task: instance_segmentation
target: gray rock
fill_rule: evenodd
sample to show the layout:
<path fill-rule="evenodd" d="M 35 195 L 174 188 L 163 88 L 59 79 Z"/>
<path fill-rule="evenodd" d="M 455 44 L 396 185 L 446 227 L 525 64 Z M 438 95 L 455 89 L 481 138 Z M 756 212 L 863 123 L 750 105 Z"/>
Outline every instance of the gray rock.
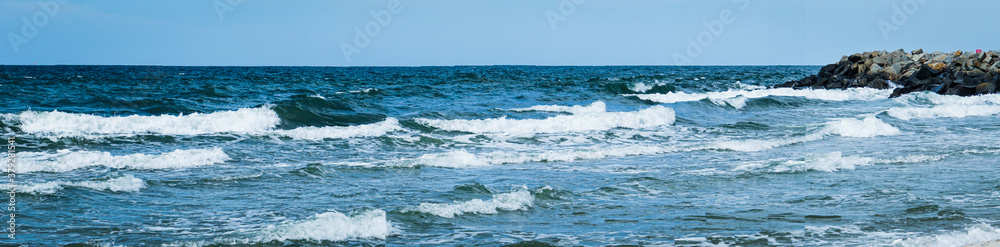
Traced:
<path fill-rule="evenodd" d="M 877 63 L 873 63 L 869 69 L 868 74 L 873 75 L 883 70 L 883 68 Z M 999 62 L 998 64 L 1000 64 Z"/>
<path fill-rule="evenodd" d="M 918 50 L 913 50 L 911 53 L 914 55 L 922 54 L 925 52 L 921 49 L 916 49 Z"/>
<path fill-rule="evenodd" d="M 879 65 L 886 65 L 888 61 L 883 57 L 876 57 L 872 59 L 873 62 Z"/>

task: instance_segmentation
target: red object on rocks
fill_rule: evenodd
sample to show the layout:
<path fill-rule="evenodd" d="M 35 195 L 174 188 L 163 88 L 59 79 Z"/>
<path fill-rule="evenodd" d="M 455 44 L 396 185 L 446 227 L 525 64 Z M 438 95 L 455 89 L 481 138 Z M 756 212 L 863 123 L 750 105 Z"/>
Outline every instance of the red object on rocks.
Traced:
<path fill-rule="evenodd" d="M 982 51 L 982 49 L 976 49 L 976 53 L 981 53 Z"/>

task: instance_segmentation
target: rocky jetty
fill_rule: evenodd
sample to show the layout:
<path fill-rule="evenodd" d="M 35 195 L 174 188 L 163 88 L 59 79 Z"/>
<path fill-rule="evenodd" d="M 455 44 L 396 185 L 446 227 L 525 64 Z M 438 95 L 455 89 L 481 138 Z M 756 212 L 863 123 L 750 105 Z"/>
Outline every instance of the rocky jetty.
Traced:
<path fill-rule="evenodd" d="M 890 97 L 897 97 L 903 94 L 919 91 L 930 91 L 942 94 L 967 96 L 971 95 L 997 93 L 997 84 L 1000 80 L 1000 51 L 976 52 L 965 52 L 961 51 L 924 53 L 921 48 L 908 53 L 901 49 L 892 52 L 878 51 L 859 53 L 844 57 L 837 63 L 826 65 L 816 74 L 805 78 L 776 85 L 776 87 L 840 89 L 852 87 L 868 87 L 881 89 L 896 88 Z"/>

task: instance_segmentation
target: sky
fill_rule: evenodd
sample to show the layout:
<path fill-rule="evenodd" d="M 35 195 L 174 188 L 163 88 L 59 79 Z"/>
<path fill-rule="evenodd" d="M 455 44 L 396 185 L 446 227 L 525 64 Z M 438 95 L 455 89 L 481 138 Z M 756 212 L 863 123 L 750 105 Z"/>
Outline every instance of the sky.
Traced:
<path fill-rule="evenodd" d="M 1000 49 L 1000 34 L 995 25 L 1000 22 L 1000 1 L 886 0 L 551 0 L 311 0 L 280 1 L 238 0 L 152 0 L 128 1 L 65 0 L 0 0 L 0 64 L 13 65 L 157 65 L 180 66 L 441 66 L 464 65 L 819 65 L 837 62 L 842 55 L 866 51 L 922 48 L 926 51 L 985 50 Z"/>

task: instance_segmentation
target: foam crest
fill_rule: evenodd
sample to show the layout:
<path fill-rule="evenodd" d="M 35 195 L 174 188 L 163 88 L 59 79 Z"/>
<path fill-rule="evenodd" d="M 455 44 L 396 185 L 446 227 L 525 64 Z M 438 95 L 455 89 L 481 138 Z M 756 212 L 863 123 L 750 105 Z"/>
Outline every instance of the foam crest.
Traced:
<path fill-rule="evenodd" d="M 755 152 L 773 149 L 783 146 L 820 140 L 824 138 L 824 133 L 814 133 L 802 136 L 777 139 L 755 140 L 744 140 L 722 141 L 711 144 L 705 147 L 708 149 L 712 149 L 727 150 L 743 152 Z"/>
<path fill-rule="evenodd" d="M 711 149 L 728 150 L 744 152 L 755 152 L 767 150 L 789 145 L 821 140 L 827 135 L 838 135 L 848 137 L 865 137 L 888 136 L 901 134 L 899 129 L 874 117 L 867 117 L 861 120 L 855 119 L 839 119 L 825 123 L 823 128 L 817 132 L 800 136 L 796 136 L 777 139 L 751 140 L 737 140 L 716 142 L 705 146 L 705 149 Z"/>
<path fill-rule="evenodd" d="M 436 167 L 459 168 L 478 167 L 535 162 L 567 162 L 577 160 L 594 159 L 657 154 L 678 151 L 671 147 L 649 146 L 631 145 L 629 146 L 588 149 L 584 150 L 550 151 L 533 153 L 517 152 L 493 152 L 477 154 L 473 154 L 463 150 L 459 150 L 442 153 L 426 154 L 414 159 L 408 159 L 386 162 L 384 165 L 400 167 L 427 166 Z"/>
<path fill-rule="evenodd" d="M 78 151 L 60 150 L 54 153 L 26 152 L 18 154 L 18 166 L 16 172 L 20 173 L 43 172 L 64 172 L 94 166 L 103 166 L 111 168 L 152 169 L 184 168 L 211 165 L 225 162 L 231 159 L 228 155 L 219 148 L 178 150 L 167 153 L 153 155 L 149 154 L 135 154 L 119 156 L 114 156 L 107 152 L 87 151 Z"/>
<path fill-rule="evenodd" d="M 510 109 L 510 111 L 522 112 L 527 111 L 561 112 L 575 114 L 598 113 L 602 113 L 606 112 L 606 104 L 601 101 L 597 101 L 589 105 L 560 106 L 558 105 L 541 105 L 524 108 L 520 108 Z"/>
<path fill-rule="evenodd" d="M 382 210 L 375 209 L 362 212 L 349 216 L 335 211 L 318 214 L 308 219 L 277 226 L 269 226 L 261 235 L 259 242 L 274 240 L 280 241 L 291 240 L 342 241 L 356 239 L 382 239 L 399 232 L 386 217 L 386 213 Z"/>
<path fill-rule="evenodd" d="M 136 192 L 145 187 L 144 181 L 131 175 L 127 175 L 120 177 L 102 181 L 85 181 L 72 183 L 70 186 L 83 187 L 98 190 L 108 190 L 118 192 Z"/>
<path fill-rule="evenodd" d="M 896 135 L 900 134 L 900 130 L 897 128 L 874 117 L 870 116 L 863 119 L 864 120 L 850 119 L 840 119 L 827 123 L 824 129 L 824 133 L 834 134 L 847 137 L 864 137 L 887 136 Z"/>
<path fill-rule="evenodd" d="M 891 245 L 905 247 L 917 246 L 924 247 L 936 247 L 965 246 L 969 245 L 976 246 L 995 246 L 996 242 L 992 245 L 988 245 L 982 242 L 994 241 L 1000 239 L 1000 229 L 998 229 L 986 224 L 978 224 L 966 228 L 964 231 L 958 231 L 927 236 L 905 239 L 898 239 L 893 241 Z"/>
<path fill-rule="evenodd" d="M 311 140 L 315 141 L 327 139 L 341 139 L 363 137 L 368 137 L 381 136 L 390 132 L 402 130 L 403 128 L 395 118 L 390 117 L 385 120 L 377 123 L 362 125 L 341 127 L 337 126 L 319 127 L 301 127 L 289 130 L 276 130 L 266 132 L 270 134 L 303 140 Z"/>
<path fill-rule="evenodd" d="M 100 191 L 127 192 L 136 192 L 146 187 L 145 183 L 143 180 L 127 174 L 123 176 L 106 180 L 98 181 L 85 181 L 75 182 L 53 181 L 42 183 L 30 183 L 18 186 L 17 191 L 22 193 L 37 194 L 52 194 L 67 187 L 76 187 L 87 188 Z M 9 189 L 10 185 L 4 186 Z"/>
<path fill-rule="evenodd" d="M 558 116 L 542 119 L 508 119 L 504 117 L 491 119 L 465 120 L 414 119 L 417 123 L 445 130 L 469 132 L 482 134 L 487 133 L 522 134 L 554 133 L 584 131 L 607 130 L 615 128 L 648 128 L 664 126 L 673 124 L 675 120 L 675 112 L 670 108 L 659 106 L 654 106 L 649 108 L 633 112 L 608 112 Z"/>
<path fill-rule="evenodd" d="M 464 202 L 444 203 L 422 203 L 418 206 L 403 210 L 403 212 L 420 212 L 447 218 L 451 218 L 465 214 L 497 214 L 500 210 L 507 211 L 511 211 L 526 210 L 533 205 L 534 198 L 530 192 L 524 189 L 517 191 L 494 195 L 492 199 L 488 200 L 474 199 Z"/>
<path fill-rule="evenodd" d="M 19 114 L 3 114 L 4 119 L 19 122 L 22 131 L 29 133 L 48 134 L 59 136 L 84 136 L 90 134 L 121 135 L 150 134 L 181 135 L 193 135 L 217 133 L 242 133 L 263 131 L 277 126 L 280 122 L 278 115 L 267 106 L 255 108 L 246 108 L 233 111 L 222 111 L 205 114 L 199 113 L 182 115 L 138 116 L 140 115 L 104 117 L 86 114 L 68 113 L 56 111 L 46 112 L 27 111 Z"/>
<path fill-rule="evenodd" d="M 814 171 L 833 172 L 841 170 L 854 170 L 857 166 L 873 165 L 875 160 L 871 158 L 856 156 L 843 156 L 841 152 L 835 150 L 835 152 L 820 154 L 811 154 L 801 160 L 790 160 L 776 163 L 770 166 L 763 164 L 753 164 L 740 166 L 734 169 L 738 171 L 746 171 L 764 168 L 769 172 L 780 173 L 807 171 Z"/>
<path fill-rule="evenodd" d="M 886 111 L 888 115 L 898 119 L 905 120 L 935 118 L 959 118 L 975 116 L 987 116 L 1000 114 L 1000 105 L 975 105 L 953 104 L 946 104 L 926 108 L 922 107 L 895 107 L 891 108 Z"/>
<path fill-rule="evenodd" d="M 673 103 L 695 101 L 706 99 L 711 100 L 717 104 L 726 103 L 725 99 L 730 99 L 740 97 L 751 99 L 773 96 L 800 97 L 822 100 L 833 101 L 855 101 L 853 100 L 865 101 L 885 99 L 891 94 L 891 90 L 884 90 L 868 88 L 852 88 L 844 90 L 810 89 L 773 88 L 771 89 L 745 90 L 733 90 L 718 92 L 696 93 L 673 92 L 662 94 L 638 94 L 632 95 L 641 99 L 653 101 L 661 103 Z M 738 109 L 743 107 L 738 105 L 731 105 Z"/>

